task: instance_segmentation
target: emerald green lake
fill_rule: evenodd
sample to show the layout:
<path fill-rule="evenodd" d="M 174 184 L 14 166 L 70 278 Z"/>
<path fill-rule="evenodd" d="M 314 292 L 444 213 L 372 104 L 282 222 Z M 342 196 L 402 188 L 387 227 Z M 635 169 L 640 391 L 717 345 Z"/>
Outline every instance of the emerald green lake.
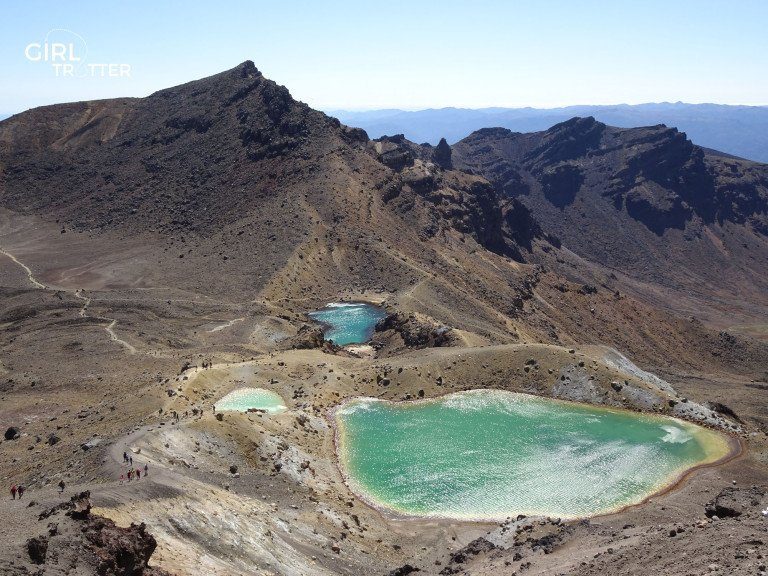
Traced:
<path fill-rule="evenodd" d="M 372 337 L 376 323 L 387 315 L 385 310 L 377 306 L 364 303 L 332 303 L 320 310 L 308 313 L 309 317 L 323 325 L 325 338 L 341 346 L 367 342 Z"/>
<path fill-rule="evenodd" d="M 729 443 L 723 435 L 686 422 L 667 417 L 601 408 L 503 391 L 477 390 L 453 394 L 434 400 L 394 403 L 365 398 L 352 400 L 336 409 L 337 445 L 341 468 L 351 488 L 369 503 L 399 513 L 418 516 L 484 520 L 500 520 L 519 514 L 574 518 L 609 512 L 640 501 L 677 480 L 689 468 L 721 459 L 729 453 Z"/>
<path fill-rule="evenodd" d="M 250 409 L 254 409 L 263 410 L 269 413 L 278 413 L 287 410 L 287 409 L 281 396 L 269 390 L 258 388 L 240 388 L 230 393 L 225 396 L 215 404 L 216 410 L 223 411 L 239 411 L 244 412 Z"/>

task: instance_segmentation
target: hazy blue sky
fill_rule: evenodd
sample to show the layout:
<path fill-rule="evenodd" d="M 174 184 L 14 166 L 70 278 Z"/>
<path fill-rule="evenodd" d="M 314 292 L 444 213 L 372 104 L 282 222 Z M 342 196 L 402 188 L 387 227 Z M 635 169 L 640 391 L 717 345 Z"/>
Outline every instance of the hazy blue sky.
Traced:
<path fill-rule="evenodd" d="M 768 0 L 640 0 L 421 1 L 353 2 L 251 1 L 53 2 L 4 0 L 0 6 L 0 115 L 47 103 L 128 95 L 141 96 L 165 87 L 213 74 L 251 58 L 266 76 L 288 87 L 294 96 L 320 109 L 335 109 L 515 106 L 550 107 L 571 104 L 599 104 L 668 101 L 768 104 Z M 51 29 L 49 40 L 74 45 L 84 74 L 84 41 L 88 50 L 86 63 L 130 64 L 130 77 L 56 77 L 51 62 L 29 61 L 24 52 L 29 43 L 42 43 Z"/>

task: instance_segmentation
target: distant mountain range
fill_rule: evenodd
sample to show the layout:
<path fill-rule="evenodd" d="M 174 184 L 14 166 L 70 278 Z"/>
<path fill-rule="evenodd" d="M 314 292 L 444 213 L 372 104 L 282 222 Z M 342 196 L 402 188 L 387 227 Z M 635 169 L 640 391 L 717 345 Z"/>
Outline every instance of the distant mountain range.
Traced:
<path fill-rule="evenodd" d="M 452 145 L 479 128 L 502 127 L 517 132 L 529 132 L 545 130 L 556 124 L 576 116 L 583 117 L 591 116 L 608 125 L 628 128 L 664 124 L 684 132 L 694 143 L 755 161 L 768 162 L 768 106 L 735 106 L 711 104 L 651 103 L 652 104 L 600 106 L 589 105 L 547 109 L 523 108 L 495 108 L 473 109 L 450 108 L 407 111 L 392 109 L 357 112 L 343 110 L 327 111 L 345 124 L 365 129 L 372 138 L 403 133 L 411 141 L 435 144 L 443 137 Z"/>

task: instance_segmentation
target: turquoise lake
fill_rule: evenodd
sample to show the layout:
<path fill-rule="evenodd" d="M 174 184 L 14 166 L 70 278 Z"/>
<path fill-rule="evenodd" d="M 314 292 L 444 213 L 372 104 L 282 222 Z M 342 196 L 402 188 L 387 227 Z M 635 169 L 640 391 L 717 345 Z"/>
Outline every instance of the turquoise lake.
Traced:
<path fill-rule="evenodd" d="M 376 323 L 386 316 L 386 311 L 380 307 L 364 303 L 332 303 L 320 310 L 308 313 L 309 317 L 323 325 L 324 337 L 340 346 L 363 343 L 369 341 L 373 334 Z"/>
<path fill-rule="evenodd" d="M 367 398 L 351 400 L 336 410 L 337 447 L 341 468 L 352 490 L 373 505 L 404 515 L 498 521 L 521 514 L 575 518 L 610 512 L 643 501 L 646 497 L 675 482 L 685 471 L 697 465 L 714 462 L 729 454 L 730 446 L 725 435 L 673 418 L 589 406 L 503 391 L 478 390 L 453 394 L 434 400 L 394 403 Z"/>

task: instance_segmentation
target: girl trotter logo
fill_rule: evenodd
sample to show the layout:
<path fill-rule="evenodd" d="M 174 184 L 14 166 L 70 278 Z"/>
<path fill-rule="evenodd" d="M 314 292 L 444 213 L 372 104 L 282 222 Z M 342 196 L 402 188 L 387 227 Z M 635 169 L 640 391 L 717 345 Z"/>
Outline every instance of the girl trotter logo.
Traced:
<path fill-rule="evenodd" d="M 42 42 L 34 42 L 27 45 L 24 51 L 25 58 L 31 62 L 49 64 L 56 77 L 74 77 L 131 78 L 131 65 L 124 63 L 87 63 L 88 49 L 86 41 L 82 36 L 70 30 L 57 28 L 49 31 Z"/>

